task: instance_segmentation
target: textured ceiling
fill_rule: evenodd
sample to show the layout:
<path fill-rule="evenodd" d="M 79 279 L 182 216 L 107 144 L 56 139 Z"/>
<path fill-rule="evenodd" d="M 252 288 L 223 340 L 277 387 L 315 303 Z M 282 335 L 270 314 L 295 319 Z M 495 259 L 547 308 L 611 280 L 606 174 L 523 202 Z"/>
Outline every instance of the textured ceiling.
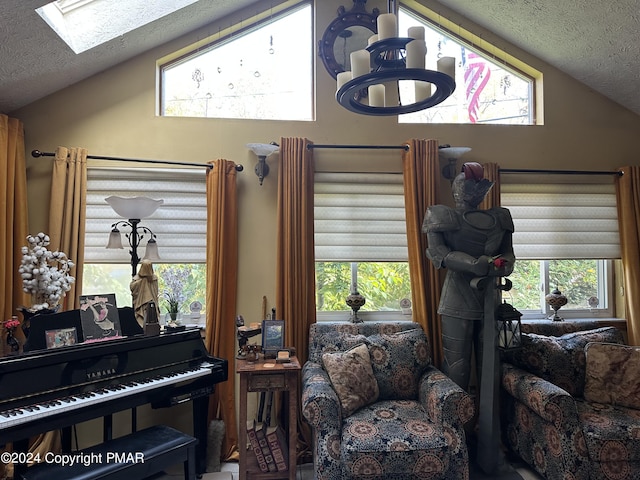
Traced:
<path fill-rule="evenodd" d="M 172 40 L 254 3 L 257 0 L 201 0 L 174 13 L 80 54 L 76 55 L 58 36 L 34 10 L 52 0 L 3 0 L 0 19 L 0 112 L 7 113 L 131 58 L 145 51 Z"/>
<path fill-rule="evenodd" d="M 636 0 L 615 0 L 611 2 L 598 0 L 439 0 L 442 4 L 515 45 L 565 72 L 579 81 L 640 115 L 640 2 Z M 3 0 L 0 24 L 0 112 L 8 113 L 56 91 L 115 65 L 156 46 L 171 40 L 249 5 L 263 0 L 202 0 L 173 14 L 76 56 L 34 11 L 47 0 Z M 344 0 L 343 4 L 349 9 L 350 1 Z"/>

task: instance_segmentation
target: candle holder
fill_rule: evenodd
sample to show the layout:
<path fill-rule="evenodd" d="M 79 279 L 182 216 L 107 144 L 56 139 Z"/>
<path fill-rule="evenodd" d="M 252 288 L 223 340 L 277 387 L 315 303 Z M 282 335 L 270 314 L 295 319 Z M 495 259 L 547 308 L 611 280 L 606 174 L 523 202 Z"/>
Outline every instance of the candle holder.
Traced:
<path fill-rule="evenodd" d="M 432 107 L 442 102 L 452 94 L 456 87 L 454 78 L 446 73 L 419 68 L 406 68 L 406 52 L 407 44 L 413 41 L 413 38 L 396 37 L 377 41 L 369 45 L 366 49 L 370 56 L 370 64 L 374 66 L 373 71 L 353 78 L 340 87 L 336 93 L 336 99 L 343 107 L 355 113 L 371 115 L 398 115 L 417 111 Z M 387 82 L 400 80 L 411 80 L 430 83 L 436 85 L 436 91 L 429 97 L 408 105 L 371 106 L 360 102 L 366 94 L 368 87 Z"/>

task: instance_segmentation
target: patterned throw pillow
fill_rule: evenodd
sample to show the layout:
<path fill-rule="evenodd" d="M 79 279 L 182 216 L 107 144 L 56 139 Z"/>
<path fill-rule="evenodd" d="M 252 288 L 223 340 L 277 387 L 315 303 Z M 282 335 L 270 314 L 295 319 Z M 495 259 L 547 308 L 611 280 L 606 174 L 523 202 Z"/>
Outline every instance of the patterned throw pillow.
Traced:
<path fill-rule="evenodd" d="M 323 354 L 329 352 L 341 352 L 346 351 L 358 345 L 366 342 L 366 336 L 359 334 L 354 334 L 331 330 L 331 331 L 316 334 L 311 338 L 312 342 L 309 346 L 309 360 L 314 362 L 321 363 Z"/>
<path fill-rule="evenodd" d="M 640 347 L 635 347 L 617 344 L 603 343 L 590 343 L 585 347 L 586 363 L 586 376 L 584 396 L 587 401 L 605 404 L 617 405 L 636 409 L 640 409 Z"/>
<path fill-rule="evenodd" d="M 613 327 L 604 327 L 592 330 L 581 331 L 563 335 L 559 337 L 550 337 L 534 334 L 523 334 L 522 348 L 515 351 L 507 353 L 507 361 L 536 375 L 562 388 L 571 395 L 580 397 L 584 396 L 585 374 L 585 360 L 584 347 L 590 342 L 623 343 L 623 336 L 620 330 Z"/>
<path fill-rule="evenodd" d="M 360 408 L 376 401 L 379 396 L 378 384 L 373 374 L 369 352 L 366 344 L 361 344 L 345 352 L 323 353 L 322 358 L 323 365 L 328 374 L 342 406 L 344 419 Z"/>
<path fill-rule="evenodd" d="M 390 334 L 379 334 L 368 337 L 369 350 L 374 374 L 377 380 L 380 391 L 380 399 L 384 400 L 393 399 L 417 399 L 420 378 L 431 363 L 431 355 L 428 341 L 423 329 L 413 329 Z"/>

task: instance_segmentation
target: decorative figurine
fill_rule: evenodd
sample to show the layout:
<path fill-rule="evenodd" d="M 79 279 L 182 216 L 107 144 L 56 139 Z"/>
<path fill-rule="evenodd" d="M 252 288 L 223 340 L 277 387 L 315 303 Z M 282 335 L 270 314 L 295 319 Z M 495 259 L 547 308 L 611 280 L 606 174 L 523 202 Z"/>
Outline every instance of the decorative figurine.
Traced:
<path fill-rule="evenodd" d="M 554 314 L 548 317 L 554 321 L 563 321 L 564 319 L 558 315 L 558 311 L 560 308 L 568 303 L 567 297 L 556 287 L 552 292 L 545 296 L 545 300 L 548 305 L 550 305 L 554 312 Z"/>
<path fill-rule="evenodd" d="M 484 294 L 480 284 L 512 274 L 515 260 L 512 244 L 513 222 L 509 209 L 497 207 L 486 210 L 477 210 L 478 206 L 494 184 L 485 178 L 482 165 L 473 162 L 463 164 L 462 171 L 454 180 L 452 186 L 455 208 L 444 205 L 436 205 L 428 207 L 422 229 L 427 233 L 428 245 L 426 254 L 436 268 L 446 268 L 447 272 L 443 288 L 438 311 L 442 316 L 442 337 L 444 356 L 442 371 L 464 389 L 468 389 L 470 377 L 472 346 L 475 346 L 476 365 L 481 365 L 482 351 L 481 331 L 484 317 Z"/>

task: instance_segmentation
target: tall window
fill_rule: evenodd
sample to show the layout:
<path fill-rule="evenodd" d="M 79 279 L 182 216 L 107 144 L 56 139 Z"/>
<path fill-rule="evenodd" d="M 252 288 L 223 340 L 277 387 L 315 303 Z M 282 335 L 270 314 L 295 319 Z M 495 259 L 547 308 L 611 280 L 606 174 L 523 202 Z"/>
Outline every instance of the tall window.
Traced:
<path fill-rule="evenodd" d="M 195 47 L 191 54 L 161 65 L 161 114 L 168 116 L 210 117 L 221 118 L 297 120 L 313 120 L 313 70 L 312 11 L 310 2 L 306 1 L 295 8 L 274 16 L 243 30 L 232 32 L 227 36 L 215 41 L 204 47 Z"/>
<path fill-rule="evenodd" d="M 129 246 L 124 235 L 130 233 L 129 227 L 120 227 L 124 249 L 105 249 L 112 223 L 122 220 L 105 201 L 106 196 L 114 195 L 124 197 L 146 196 L 164 201 L 155 213 L 140 222 L 155 234 L 158 243 L 160 260 L 154 262 L 154 272 L 159 277 L 160 307 L 162 312 L 167 312 L 164 292 L 171 290 L 170 282 L 178 278 L 183 288 L 180 312 L 186 315 L 192 302 L 200 302 L 206 312 L 206 217 L 207 213 L 205 175 L 204 169 L 128 168 L 110 168 L 90 167 L 88 171 L 86 231 L 85 238 L 85 259 L 82 290 L 84 294 L 103 293 L 116 293 L 117 306 L 132 306 L 130 286 L 131 272 Z M 150 237 L 147 233 L 138 250 L 139 258 L 144 256 L 146 244 Z"/>
<path fill-rule="evenodd" d="M 408 260 L 402 174 L 368 173 L 315 173 L 314 210 L 317 304 L 320 319 L 325 317 L 334 318 L 341 315 L 345 319 L 351 310 L 345 303 L 348 295 L 356 291 L 365 297 L 366 301 L 359 314 L 365 318 L 373 312 L 385 311 L 388 319 L 389 312 L 400 312 L 402 299 L 411 299 Z"/>
<path fill-rule="evenodd" d="M 534 98 L 533 90 L 534 82 L 531 77 L 474 46 L 466 43 L 434 25 L 429 20 L 406 8 L 400 8 L 398 13 L 399 31 L 403 36 L 411 26 L 424 26 L 427 47 L 426 68 L 437 71 L 437 60 L 444 55 L 456 58 L 456 89 L 450 97 L 437 106 L 420 111 L 399 116 L 399 123 L 471 123 L 516 124 L 530 125 L 535 123 Z M 413 99 L 415 90 L 411 81 L 401 81 L 399 86 L 401 97 Z"/>
<path fill-rule="evenodd" d="M 567 297 L 568 303 L 561 308 L 561 316 L 572 317 L 611 317 L 614 313 L 614 279 L 613 275 L 614 261 L 620 257 L 615 191 L 613 183 L 605 179 L 598 183 L 551 183 L 548 178 L 539 182 L 515 183 L 501 182 L 501 204 L 510 210 L 515 223 L 514 248 L 517 259 L 514 272 L 510 277 L 515 287 L 504 296 L 511 298 L 515 307 L 528 316 L 536 317 L 549 316 L 553 313 L 545 300 L 545 296 L 557 289 Z"/>

